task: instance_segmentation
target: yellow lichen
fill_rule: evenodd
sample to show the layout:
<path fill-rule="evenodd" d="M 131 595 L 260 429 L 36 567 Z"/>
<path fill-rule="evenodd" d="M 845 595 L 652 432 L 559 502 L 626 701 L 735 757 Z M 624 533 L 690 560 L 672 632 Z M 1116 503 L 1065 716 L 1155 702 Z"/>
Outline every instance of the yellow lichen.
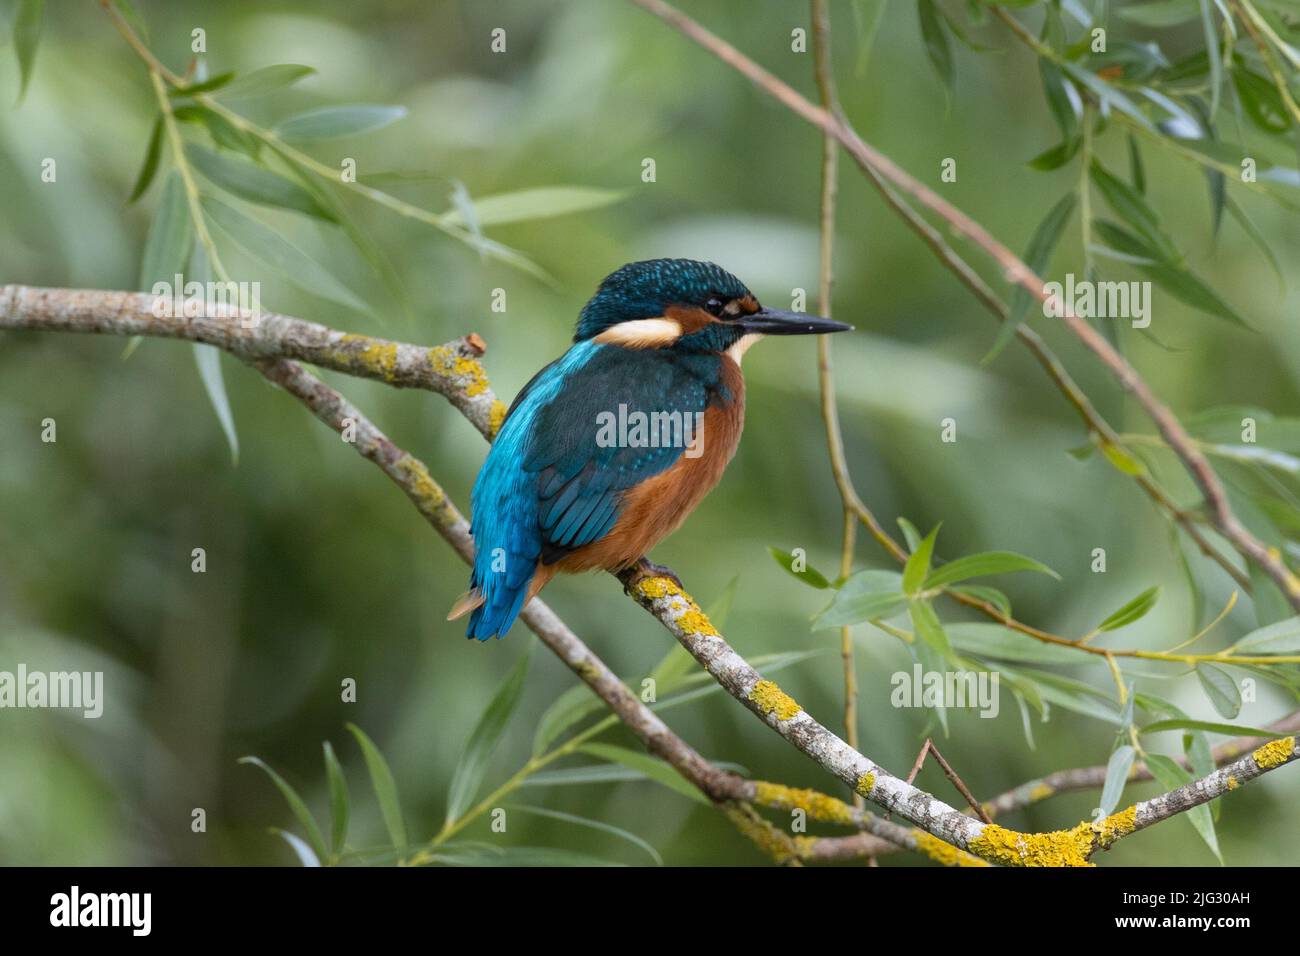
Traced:
<path fill-rule="evenodd" d="M 682 595 L 682 591 L 671 579 L 664 577 L 650 577 L 642 580 L 636 586 L 636 590 L 644 597 L 653 600 L 671 596 L 677 596 Z"/>
<path fill-rule="evenodd" d="M 1229 775 L 1227 778 L 1226 783 L 1227 789 L 1230 791 L 1236 790 L 1240 785 L 1235 776 Z"/>
<path fill-rule="evenodd" d="M 818 838 L 809 836 L 802 836 L 796 835 L 791 838 L 796 855 L 801 859 L 809 857 L 813 851 Z"/>
<path fill-rule="evenodd" d="M 684 633 L 695 636 L 721 636 L 709 618 L 688 595 L 668 577 L 648 577 L 636 583 L 633 588 L 640 596 L 652 601 L 668 597 L 681 597 L 685 603 L 685 609 L 673 618 L 678 628 Z"/>
<path fill-rule="evenodd" d="M 723 804 L 724 812 L 742 834 L 755 843 L 757 847 L 772 857 L 776 862 L 784 864 L 796 859 L 800 852 L 806 852 L 807 844 L 802 848 L 797 848 L 795 842 L 783 832 L 761 817 L 747 804 Z"/>
<path fill-rule="evenodd" d="M 783 721 L 791 719 L 801 711 L 801 707 L 774 682 L 766 680 L 759 680 L 747 696 L 766 714 L 775 716 L 778 720 Z"/>
<path fill-rule="evenodd" d="M 432 478 L 424 464 L 417 459 L 407 456 L 398 461 L 395 466 L 407 479 L 413 493 L 423 504 L 432 509 L 440 507 L 445 501 L 445 494 Z"/>
<path fill-rule="evenodd" d="M 755 786 L 755 802 L 770 808 L 788 810 L 801 809 L 813 820 L 851 826 L 854 822 L 853 809 L 849 804 L 830 796 L 811 789 L 802 789 L 765 781 L 756 781 Z"/>
<path fill-rule="evenodd" d="M 923 830 L 913 828 L 917 851 L 945 866 L 970 867 L 988 867 L 989 863 Z"/>
<path fill-rule="evenodd" d="M 489 411 L 489 437 L 495 438 L 504 422 L 508 410 L 506 405 L 498 399 L 493 401 L 492 405 Z"/>
<path fill-rule="evenodd" d="M 856 782 L 855 787 L 856 792 L 864 797 L 869 797 L 871 791 L 874 787 L 876 781 L 876 777 L 874 773 L 869 772 L 860 776 Z"/>
<path fill-rule="evenodd" d="M 986 826 L 980 836 L 970 842 L 969 850 L 986 860 L 1006 866 L 1035 867 L 1075 867 L 1092 866 L 1088 858 L 1098 849 L 1107 847 L 1134 830 L 1136 823 L 1136 806 L 1131 806 L 1096 823 L 1083 822 L 1070 829 L 1039 833 L 1024 833 L 1003 828 L 993 824 Z"/>
<path fill-rule="evenodd" d="M 1282 765 L 1290 759 L 1295 748 L 1295 737 L 1287 737 L 1271 741 L 1258 748 L 1253 752 L 1252 757 L 1259 768 L 1263 770 L 1270 769 Z"/>
<path fill-rule="evenodd" d="M 1028 795 L 1029 802 L 1036 802 L 1047 798 L 1053 795 L 1055 791 L 1050 785 L 1040 781 L 1032 787 Z"/>
<path fill-rule="evenodd" d="M 335 358 L 346 364 L 359 365 L 387 381 L 395 381 L 398 355 L 397 343 L 383 342 L 363 335 L 347 334 L 340 339 L 341 349 L 336 352 Z"/>
<path fill-rule="evenodd" d="M 1003 828 L 995 824 L 986 825 L 982 833 L 969 844 L 970 851 L 988 861 L 1006 866 L 1082 867 L 1091 865 L 1087 858 L 1094 845 L 1093 834 L 1089 825 L 1085 823 L 1069 830 L 1037 834 L 1024 833 Z"/>
<path fill-rule="evenodd" d="M 480 362 L 477 359 L 457 354 L 450 346 L 439 346 L 428 350 L 428 358 L 435 371 L 444 376 L 460 380 L 465 394 L 471 397 L 487 392 L 489 386 L 487 376 Z"/>
<path fill-rule="evenodd" d="M 1122 837 L 1132 832 L 1136 825 L 1136 805 L 1132 805 L 1125 809 L 1109 816 L 1093 827 L 1097 835 L 1098 846 L 1102 848 L 1108 847 Z"/>
<path fill-rule="evenodd" d="M 697 636 L 721 636 L 707 616 L 693 604 L 676 619 L 677 624 L 685 633 Z"/>

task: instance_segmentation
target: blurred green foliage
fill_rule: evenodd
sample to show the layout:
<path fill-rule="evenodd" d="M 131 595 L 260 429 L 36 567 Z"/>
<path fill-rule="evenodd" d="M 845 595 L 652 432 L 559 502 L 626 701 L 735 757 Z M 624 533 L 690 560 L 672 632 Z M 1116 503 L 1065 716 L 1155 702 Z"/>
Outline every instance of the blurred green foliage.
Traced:
<path fill-rule="evenodd" d="M 461 760 L 487 706 L 533 640 L 520 626 L 504 642 L 470 643 L 444 617 L 467 571 L 374 469 L 253 372 L 222 356 L 192 361 L 178 342 L 145 341 L 126 359 L 123 340 L 11 333 L 0 341 L 0 668 L 104 670 L 109 703 L 98 721 L 45 710 L 0 712 L 0 863 L 286 863 L 310 841 L 339 853 L 340 786 L 350 793 L 349 847 L 383 849 L 401 833 L 416 845 L 534 757 L 532 726 L 576 680 L 546 653 L 534 653 L 508 721 L 472 771 Z M 183 73 L 195 27 L 206 31 L 205 74 L 233 99 L 253 71 L 278 63 L 311 66 L 295 83 L 235 104 L 251 121 L 295 137 L 295 146 L 332 170 L 351 157 L 361 180 L 440 217 L 441 227 L 301 178 L 271 160 L 272 180 L 250 169 L 260 149 L 179 97 L 174 104 L 204 185 L 225 272 L 261 283 L 264 306 L 345 329 L 432 344 L 476 330 L 488 341 L 487 371 L 505 399 L 568 343 L 576 313 L 601 277 L 628 260 L 675 255 L 718 261 L 774 305 L 816 285 L 820 137 L 707 55 L 630 5 L 602 1 L 136 3 L 153 51 Z M 981 366 L 998 333 L 981 309 L 845 163 L 835 258 L 835 314 L 860 330 L 833 342 L 843 424 L 854 481 L 877 515 L 945 529 L 936 550 L 948 558 L 1001 549 L 1031 555 L 1061 574 L 997 577 L 1022 621 L 1080 636 L 1110 615 L 1132 623 L 1105 646 L 1166 648 L 1187 639 L 1228 603 L 1233 583 L 1172 534 L 1131 480 L 1100 455 L 1070 456 L 1087 438 L 1039 367 L 1013 344 Z M 971 25 L 962 3 L 890 3 L 868 43 L 881 0 L 831 4 L 843 109 L 866 138 L 1017 249 L 1039 248 L 1047 277 L 1086 272 L 1082 230 L 1039 228 L 1049 210 L 1080 183 L 1081 124 L 1033 54 L 995 21 Z M 160 136 L 156 180 L 144 175 L 159 106 L 143 66 L 94 2 L 48 2 L 34 56 L 17 2 L 0 3 L 11 41 L 0 66 L 0 283 L 134 289 L 173 166 Z M 1255 226 L 1287 280 L 1235 216 L 1215 229 L 1223 184 L 1186 156 L 1142 140 L 1140 168 L 1124 135 L 1092 141 L 1093 215 L 1111 205 L 1142 249 L 1173 250 L 1253 332 L 1158 289 L 1151 336 L 1110 327 L 1130 359 L 1180 415 L 1229 404 L 1295 414 L 1300 383 L 1299 221 L 1268 194 L 1227 183 L 1226 196 Z M 782 684 L 829 727 L 842 707 L 836 632 L 809 628 L 829 596 L 788 576 L 766 553 L 802 548 L 822 571 L 837 566 L 840 511 L 819 421 L 813 342 L 779 340 L 749 353 L 749 431 L 722 485 L 654 557 L 672 566 L 703 602 L 732 593 L 726 633 L 746 657 L 822 651 L 784 660 Z M 670 864 L 763 862 L 717 812 L 646 781 L 608 773 L 599 781 L 524 790 L 503 837 L 476 818 L 463 838 L 639 863 L 657 855 Z M 995 722 L 949 708 L 944 752 L 976 794 L 985 797 L 1054 769 L 1108 761 L 1115 727 L 1059 706 L 1025 738 L 1020 711 L 1005 705 Z M 423 458 L 462 508 L 484 451 L 482 441 L 441 398 L 323 373 L 399 443 Z M 546 599 L 633 686 L 669 651 L 670 637 L 602 575 L 553 583 Z M 767 779 L 836 791 L 831 781 L 718 692 L 672 709 L 670 724 L 704 754 Z M 932 714 L 889 706 L 890 674 L 912 664 L 900 642 L 865 624 L 856 628 L 863 750 L 895 772 L 908 768 L 926 734 L 943 732 Z M 1224 859 L 1235 864 L 1295 864 L 1300 805 L 1285 770 L 1233 795 L 1216 825 Z M 811 54 L 792 51 L 791 30 L 809 27 L 802 4 L 737 1 L 691 7 L 708 25 L 801 90 L 812 91 Z M 1252 143 L 1280 124 L 1263 154 L 1295 167 L 1295 125 L 1251 70 L 1213 83 L 1225 131 Z M 1128 78 L 1173 69 L 1206 48 L 1199 18 L 1154 23 L 1116 3 Z M 1057 323 L 1028 315 L 1119 430 L 1146 432 L 1144 419 Z M 1214 858 L 1181 818 L 1117 845 L 1109 862 L 1209 863 Z M 1137 689 L 1214 720 L 1213 690 L 1171 667 L 1131 668 Z M 1077 793 L 1038 805 L 1008 822 L 1021 829 L 1050 829 L 1088 818 L 1100 795 Z M 1294 695 L 1263 680 L 1236 722 L 1260 726 L 1295 707 Z M 244 755 L 266 761 L 325 823 L 314 836 Z M 1198 648 L 1225 647 L 1268 616 L 1243 599 Z M 1138 168 L 1160 231 L 1134 235 L 1122 209 Z M 251 217 L 303 255 L 284 270 L 238 226 Z M 1143 460 L 1185 502 L 1196 495 L 1165 452 Z M 1113 696 L 1104 660 L 1054 668 Z M 345 104 L 401 104 L 405 114 L 311 114 Z M 898 571 L 868 538 L 859 542 L 857 567 Z M 226 409 L 241 450 L 236 465 L 211 403 Z M 1252 514 L 1260 526 L 1296 535 L 1290 513 Z M 929 765 L 918 784 L 955 803 L 945 779 Z M 1140 268 L 1102 256 L 1104 275 L 1140 278 Z M 526 202 L 567 213 L 509 223 Z M 613 726 L 599 743 L 639 751 L 634 738 Z M 501 205 L 476 198 L 555 188 Z M 372 739 L 401 796 L 385 791 Z M 1068 77 L 1092 89 L 1097 74 L 1072 66 Z M 944 418 L 959 423 L 956 443 L 939 441 Z M 552 772 L 597 763 L 589 749 Z M 40 441 L 45 418 L 57 421 L 58 443 Z M 1091 572 L 1093 548 L 1107 551 L 1107 572 Z M 191 573 L 191 550 L 202 547 L 208 570 Z M 193 809 L 206 810 L 207 832 L 191 832 Z M 493 29 L 506 29 L 506 52 L 491 52 Z M 356 680 L 356 703 L 340 701 L 344 680 Z M 537 264 L 521 269 L 490 240 Z M 57 181 L 41 181 L 44 159 L 56 159 Z M 491 310 L 493 289 L 506 290 L 506 312 Z M 947 158 L 957 159 L 955 183 L 939 178 Z M 655 159 L 656 181 L 641 181 L 643 159 Z M 297 832 L 287 846 L 268 827 Z"/>

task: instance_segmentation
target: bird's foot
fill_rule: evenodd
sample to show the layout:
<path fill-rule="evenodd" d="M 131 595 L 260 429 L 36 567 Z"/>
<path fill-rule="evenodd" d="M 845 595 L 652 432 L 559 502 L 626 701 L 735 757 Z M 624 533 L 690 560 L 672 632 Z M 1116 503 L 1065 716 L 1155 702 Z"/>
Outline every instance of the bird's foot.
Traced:
<path fill-rule="evenodd" d="M 617 576 L 623 584 L 625 592 L 632 595 L 639 584 L 648 579 L 655 578 L 666 578 L 672 581 L 679 589 L 683 589 L 683 585 L 680 579 L 669 567 L 653 563 L 647 558 L 643 556 L 627 568 L 619 572 Z"/>

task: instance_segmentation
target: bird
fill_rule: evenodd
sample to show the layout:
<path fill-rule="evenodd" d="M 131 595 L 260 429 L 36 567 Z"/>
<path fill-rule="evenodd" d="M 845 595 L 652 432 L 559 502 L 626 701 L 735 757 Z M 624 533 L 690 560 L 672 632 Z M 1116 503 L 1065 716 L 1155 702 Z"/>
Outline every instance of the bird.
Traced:
<path fill-rule="evenodd" d="M 571 348 L 532 377 L 511 404 L 472 488 L 471 532 L 476 549 L 468 589 L 452 606 L 448 621 L 470 614 L 466 636 L 481 641 L 504 636 L 526 604 L 559 572 L 574 573 L 598 569 L 631 573 L 624 586 L 669 571 L 649 561 L 648 550 L 678 527 L 721 478 L 737 447 L 743 426 L 745 389 L 740 363 L 747 350 L 764 336 L 818 334 L 852 330 L 851 325 L 821 317 L 763 307 L 741 280 L 712 262 L 666 258 L 628 263 L 607 276 L 579 314 Z"/>

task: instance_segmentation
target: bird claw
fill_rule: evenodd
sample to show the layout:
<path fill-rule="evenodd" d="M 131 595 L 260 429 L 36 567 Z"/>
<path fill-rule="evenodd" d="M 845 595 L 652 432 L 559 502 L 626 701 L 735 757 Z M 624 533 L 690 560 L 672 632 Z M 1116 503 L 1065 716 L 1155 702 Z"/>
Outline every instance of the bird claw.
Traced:
<path fill-rule="evenodd" d="M 625 593 L 632 595 L 639 584 L 648 579 L 655 578 L 665 578 L 671 580 L 679 589 L 683 589 L 683 585 L 680 579 L 669 567 L 653 563 L 643 556 L 635 563 L 619 573 L 618 576 L 624 587 Z"/>

